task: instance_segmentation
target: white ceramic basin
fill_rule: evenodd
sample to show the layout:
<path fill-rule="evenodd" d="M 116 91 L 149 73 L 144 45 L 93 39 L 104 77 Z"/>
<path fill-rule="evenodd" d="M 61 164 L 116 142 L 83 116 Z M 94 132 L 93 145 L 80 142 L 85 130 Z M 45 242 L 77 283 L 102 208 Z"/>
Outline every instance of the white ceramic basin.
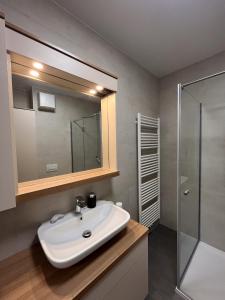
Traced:
<path fill-rule="evenodd" d="M 125 228 L 130 218 L 130 216 L 128 212 L 108 201 L 98 201 L 95 208 L 91 209 L 85 208 L 82 212 L 83 218 L 81 221 L 79 215 L 76 215 L 72 212 L 67 214 L 62 218 L 52 225 L 49 221 L 42 224 L 38 230 L 38 236 L 42 247 L 50 263 L 57 268 L 65 268 L 77 263 L 109 240 L 123 229 Z M 90 230 L 92 234 L 89 238 L 84 238 L 82 235 L 85 230 Z"/>

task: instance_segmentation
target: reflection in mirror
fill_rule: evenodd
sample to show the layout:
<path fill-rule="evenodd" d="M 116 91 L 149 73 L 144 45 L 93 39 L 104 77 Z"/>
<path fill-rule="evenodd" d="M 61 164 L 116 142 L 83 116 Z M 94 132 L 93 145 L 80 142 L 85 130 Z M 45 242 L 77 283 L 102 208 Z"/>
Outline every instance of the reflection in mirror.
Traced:
<path fill-rule="evenodd" d="M 86 170 L 102 167 L 101 108 L 101 97 L 105 94 L 101 87 L 93 88 L 83 86 L 72 81 L 68 73 L 66 79 L 57 76 L 57 71 L 41 64 L 34 69 L 14 61 L 12 56 L 12 77 L 15 133 L 17 157 L 18 177 L 18 181 L 21 182 Z M 49 72 L 44 72 L 46 68 Z"/>

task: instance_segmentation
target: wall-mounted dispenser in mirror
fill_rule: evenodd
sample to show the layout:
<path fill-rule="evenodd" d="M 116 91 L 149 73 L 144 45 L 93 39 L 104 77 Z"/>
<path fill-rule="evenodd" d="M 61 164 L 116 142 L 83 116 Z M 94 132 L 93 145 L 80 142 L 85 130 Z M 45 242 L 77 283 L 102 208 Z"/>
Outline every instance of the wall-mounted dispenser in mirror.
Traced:
<path fill-rule="evenodd" d="M 11 158 L 8 154 L 7 160 L 13 162 L 11 167 L 16 190 L 17 202 L 23 200 L 25 196 L 29 196 L 52 189 L 64 188 L 77 184 L 103 179 L 110 176 L 118 175 L 116 152 L 116 110 L 115 105 L 116 99 L 117 79 L 111 75 L 87 64 L 82 62 L 71 55 L 34 39 L 22 33 L 6 27 L 2 20 L 0 29 L 3 33 L 0 38 L 5 37 L 5 42 L 0 50 L 0 63 L 4 60 L 7 68 L 0 70 L 0 76 L 4 76 L 7 84 L 4 88 L 7 95 L 4 99 L 7 101 L 5 109 L 8 110 L 8 115 L 11 132 L 7 147 L 11 150 Z M 0 211 L 15 206 L 12 199 L 10 205 L 0 205 Z M 8 187 L 8 197 L 12 197 L 13 193 Z M 4 95 L 1 91 L 0 96 Z"/>

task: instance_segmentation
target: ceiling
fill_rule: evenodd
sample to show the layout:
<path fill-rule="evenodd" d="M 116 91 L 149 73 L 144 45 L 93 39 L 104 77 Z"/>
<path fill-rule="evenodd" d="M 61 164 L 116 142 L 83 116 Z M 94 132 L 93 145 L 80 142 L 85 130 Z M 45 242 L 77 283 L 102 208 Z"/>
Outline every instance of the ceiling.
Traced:
<path fill-rule="evenodd" d="M 204 59 L 225 50 L 225 0 L 106 0 L 54 0 L 58 4 L 91 28 L 107 41 L 111 43 L 114 47 L 126 54 L 145 68 L 158 77 L 162 77 L 168 74 Z"/>

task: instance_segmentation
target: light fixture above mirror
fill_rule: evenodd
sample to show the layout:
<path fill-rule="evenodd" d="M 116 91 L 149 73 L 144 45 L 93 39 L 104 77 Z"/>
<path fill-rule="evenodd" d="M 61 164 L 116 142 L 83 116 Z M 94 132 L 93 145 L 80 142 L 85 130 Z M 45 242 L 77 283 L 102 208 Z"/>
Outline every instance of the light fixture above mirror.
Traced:
<path fill-rule="evenodd" d="M 97 85 L 96 88 L 96 90 L 100 92 L 104 90 L 104 87 L 99 85 Z"/>
<path fill-rule="evenodd" d="M 43 82 L 49 83 L 60 86 L 64 88 L 74 90 L 81 93 L 88 95 L 92 97 L 103 97 L 108 95 L 113 92 L 101 86 L 81 78 L 75 75 L 70 74 L 61 70 L 54 68 L 46 64 L 41 63 L 33 60 L 27 57 L 22 56 L 15 53 L 11 53 L 10 58 L 11 56 L 12 68 L 12 73 L 15 74 L 21 75 L 25 77 L 32 77 L 39 80 Z"/>
<path fill-rule="evenodd" d="M 42 70 L 44 66 L 42 66 L 44 65 L 38 62 L 33 62 L 33 67 L 39 70 Z"/>
<path fill-rule="evenodd" d="M 38 74 L 40 73 L 35 70 L 30 70 L 30 72 L 29 72 L 31 76 L 35 77 L 39 77 L 40 74 Z"/>

